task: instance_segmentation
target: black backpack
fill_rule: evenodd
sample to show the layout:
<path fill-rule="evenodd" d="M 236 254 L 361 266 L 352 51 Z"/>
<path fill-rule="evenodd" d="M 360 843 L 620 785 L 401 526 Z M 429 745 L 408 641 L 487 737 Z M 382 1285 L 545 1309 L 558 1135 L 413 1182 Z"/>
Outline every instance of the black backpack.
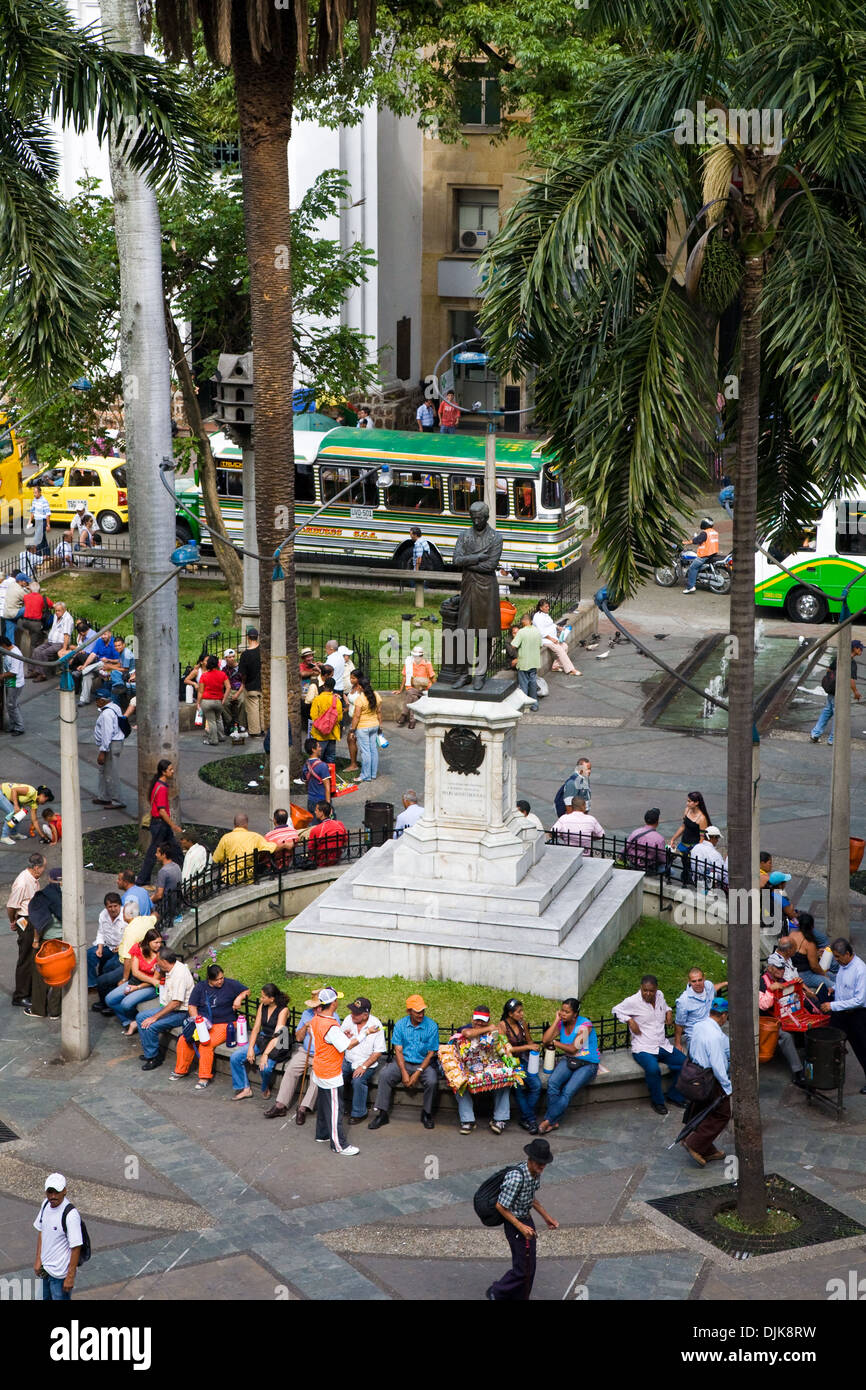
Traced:
<path fill-rule="evenodd" d="M 475 1193 L 473 1199 L 474 1210 L 482 1223 L 489 1228 L 504 1224 L 504 1217 L 495 1209 L 505 1177 L 516 1165 L 510 1165 L 499 1170 L 484 1180 Z"/>
<path fill-rule="evenodd" d="M 821 681 L 821 687 L 829 695 L 835 695 L 836 689 L 836 665 L 829 667 L 825 673 Z"/>
<path fill-rule="evenodd" d="M 557 818 L 564 816 L 567 812 L 568 808 L 565 803 L 564 794 L 566 783 L 564 783 L 555 794 L 554 801 L 554 807 Z"/>
<path fill-rule="evenodd" d="M 92 1249 L 89 1234 L 83 1218 L 79 1214 L 81 1227 L 82 1241 L 78 1263 L 78 1267 L 89 1261 L 92 1253 Z M 68 1241 L 67 1228 L 67 1220 L 69 1212 L 77 1210 L 72 1203 L 67 1203 L 62 1212 L 61 1223 L 64 1234 Z M 48 1203 L 46 1199 L 39 1214 L 41 1218 Z"/>

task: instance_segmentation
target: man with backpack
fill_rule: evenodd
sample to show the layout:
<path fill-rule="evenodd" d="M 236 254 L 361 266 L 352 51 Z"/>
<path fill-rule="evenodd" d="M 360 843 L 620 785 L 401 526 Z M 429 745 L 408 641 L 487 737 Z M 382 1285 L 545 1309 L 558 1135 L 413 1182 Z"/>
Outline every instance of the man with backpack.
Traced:
<path fill-rule="evenodd" d="M 810 733 L 810 742 L 818 743 L 824 730 L 833 720 L 835 707 L 837 663 L 833 660 L 821 680 L 821 686 L 827 695 L 827 700 L 814 727 Z M 855 699 L 859 702 L 861 697 L 856 684 L 858 673 L 856 658 L 863 653 L 863 642 L 854 639 L 851 643 L 851 665 L 850 686 Z M 833 745 L 832 731 L 828 739 L 828 747 Z"/>
<path fill-rule="evenodd" d="M 590 778 L 592 766 L 591 761 L 587 758 L 583 757 L 578 760 L 574 771 L 555 795 L 554 804 L 557 817 L 563 816 L 573 809 L 572 804 L 575 798 L 581 798 L 585 803 L 585 810 L 589 813 L 591 806 L 591 795 Z"/>
<path fill-rule="evenodd" d="M 42 1279 L 43 1288 L 42 1301 L 70 1301 L 78 1266 L 90 1259 L 90 1243 L 86 1228 L 77 1209 L 68 1200 L 66 1178 L 55 1171 L 45 1181 L 45 1199 L 33 1224 L 38 1233 L 34 1270 Z"/>
<path fill-rule="evenodd" d="M 545 1167 L 554 1159 L 547 1139 L 535 1138 L 523 1150 L 528 1157 L 523 1164 L 500 1170 L 485 1181 L 475 1194 L 474 1207 L 483 1224 L 490 1226 L 504 1224 L 504 1232 L 510 1248 L 512 1261 L 511 1270 L 486 1290 L 486 1298 L 491 1301 L 529 1301 L 536 1268 L 536 1230 L 530 1213 L 535 1210 L 551 1230 L 558 1229 L 559 1223 L 545 1211 L 536 1196 Z"/>
<path fill-rule="evenodd" d="M 109 809 L 123 809 L 125 805 L 120 798 L 119 763 L 125 739 L 124 723 L 128 732 L 129 725 L 109 696 L 101 694 L 96 697 L 99 712 L 94 729 L 94 740 L 99 750 L 97 760 L 99 767 L 99 779 L 98 796 L 93 799 L 94 803 Z"/>

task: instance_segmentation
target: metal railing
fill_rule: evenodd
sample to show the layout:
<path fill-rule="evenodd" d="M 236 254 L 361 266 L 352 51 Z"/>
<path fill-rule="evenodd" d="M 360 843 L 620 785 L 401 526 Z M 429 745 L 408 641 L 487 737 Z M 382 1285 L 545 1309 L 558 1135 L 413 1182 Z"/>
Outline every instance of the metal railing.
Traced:
<path fill-rule="evenodd" d="M 696 887 L 700 890 L 716 890 L 728 893 L 727 874 L 723 866 L 702 862 L 692 863 L 691 856 L 681 851 L 646 845 L 640 841 L 629 843 L 629 837 L 612 835 L 594 836 L 588 831 L 557 831 L 551 828 L 546 834 L 548 844 L 582 847 L 586 856 L 613 859 L 616 866 L 643 871 L 648 876 L 685 887 Z"/>
<path fill-rule="evenodd" d="M 339 646 L 346 646 L 353 654 L 352 659 L 354 666 L 367 672 L 373 659 L 370 643 L 354 634 L 343 634 L 327 629 L 305 629 L 299 631 L 299 650 L 308 646 L 313 650 L 315 660 L 321 664 L 326 663 L 325 642 L 335 640 Z M 213 631 L 204 637 L 200 660 L 209 655 L 222 656 L 223 650 L 233 648 L 240 654 L 246 646 L 245 632 L 236 627 L 235 629 Z"/>

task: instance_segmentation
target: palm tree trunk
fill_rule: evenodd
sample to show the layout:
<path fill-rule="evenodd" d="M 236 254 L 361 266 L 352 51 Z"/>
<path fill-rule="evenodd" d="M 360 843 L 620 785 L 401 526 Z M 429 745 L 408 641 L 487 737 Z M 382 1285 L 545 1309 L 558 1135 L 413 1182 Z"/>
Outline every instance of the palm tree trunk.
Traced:
<path fill-rule="evenodd" d="M 205 430 L 194 380 L 176 322 L 167 301 L 165 307 L 166 324 L 174 367 L 182 395 L 187 423 L 199 447 L 199 474 L 206 521 L 211 535 L 221 536 L 226 544 L 215 543 L 214 552 L 227 585 L 233 609 L 236 613 L 243 606 L 243 566 L 241 558 L 230 544 L 230 540 L 223 520 L 217 491 L 216 468 L 208 436 Z"/>
<path fill-rule="evenodd" d="M 120 340 L 129 500 L 132 599 L 137 601 L 166 576 L 174 536 L 175 512 L 171 496 L 161 484 L 159 470 L 162 459 L 172 456 L 170 364 L 164 317 L 160 228 L 156 197 L 143 178 L 131 171 L 117 142 L 110 140 L 110 160 L 121 289 Z M 163 587 L 135 616 L 136 664 L 141 676 L 137 693 L 138 809 L 147 808 L 149 786 L 159 760 L 168 756 L 177 766 L 179 697 L 178 669 L 177 582 Z M 100 0 L 107 45 L 117 51 L 141 55 L 144 51 L 136 0 Z"/>
<path fill-rule="evenodd" d="M 288 153 L 297 47 L 276 58 L 266 51 L 254 63 L 251 52 L 244 6 L 233 6 L 232 59 L 239 116 L 246 244 L 250 273 L 251 322 L 254 357 L 254 434 L 256 481 L 256 520 L 260 554 L 272 554 L 294 528 L 293 369 L 292 297 L 289 252 L 291 233 L 288 169 Z M 272 765 L 277 722 L 298 710 L 300 698 L 297 616 L 292 543 L 281 554 L 286 580 L 286 650 L 288 709 L 270 709 L 271 610 L 273 565 L 265 562 L 261 565 L 260 597 L 263 703 L 271 727 Z M 271 768 L 284 782 L 288 803 L 288 768 Z M 299 740 L 295 740 L 294 755 L 297 760 Z"/>
<path fill-rule="evenodd" d="M 730 889 L 736 892 L 731 902 L 755 904 L 752 853 L 753 784 L 755 599 L 754 594 L 754 559 L 757 536 L 757 452 L 758 448 L 761 327 L 760 302 L 763 277 L 762 256 L 747 258 L 742 292 L 740 397 L 733 549 L 735 558 L 731 602 L 731 631 L 735 639 L 734 656 L 729 668 L 729 694 L 727 807 Z M 753 966 L 753 941 L 760 925 L 760 914 L 752 910 L 731 914 L 728 929 L 728 978 L 730 985 L 730 1022 L 732 1097 L 738 1170 L 738 1215 L 744 1222 L 757 1223 L 766 1220 L 766 1195 L 753 1016 L 757 983 Z"/>

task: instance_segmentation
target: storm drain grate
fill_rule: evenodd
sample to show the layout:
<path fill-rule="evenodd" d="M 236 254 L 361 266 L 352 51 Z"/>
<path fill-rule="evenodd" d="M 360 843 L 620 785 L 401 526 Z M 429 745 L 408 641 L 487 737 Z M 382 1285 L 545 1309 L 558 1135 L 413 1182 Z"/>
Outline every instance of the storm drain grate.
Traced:
<path fill-rule="evenodd" d="M 19 1136 L 10 1128 L 1 1121 L 0 1122 L 0 1143 L 8 1142 L 17 1140 Z"/>

